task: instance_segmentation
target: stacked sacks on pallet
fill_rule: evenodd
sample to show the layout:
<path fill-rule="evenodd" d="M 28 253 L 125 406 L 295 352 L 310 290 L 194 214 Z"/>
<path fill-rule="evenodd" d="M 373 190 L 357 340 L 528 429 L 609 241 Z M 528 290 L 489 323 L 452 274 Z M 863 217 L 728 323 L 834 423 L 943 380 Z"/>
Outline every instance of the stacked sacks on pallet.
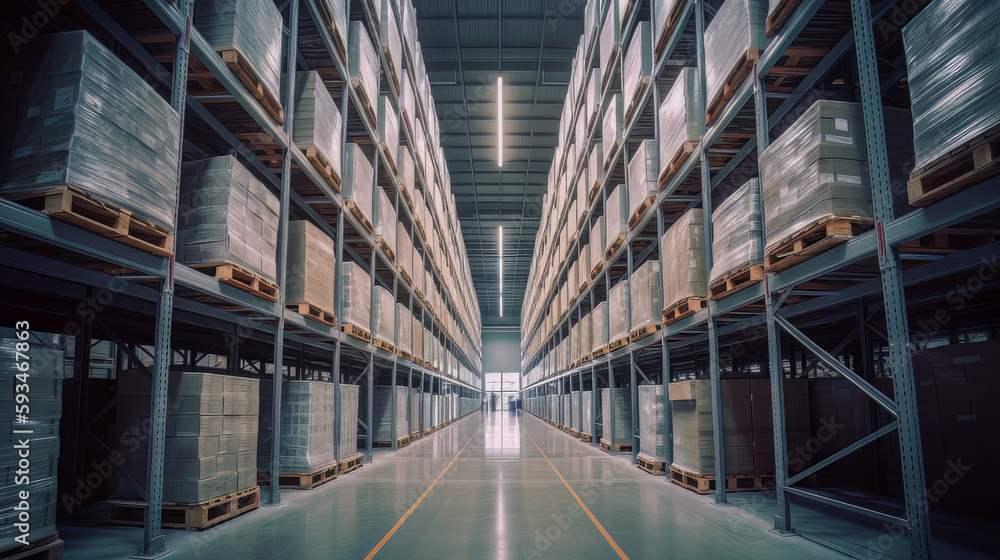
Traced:
<path fill-rule="evenodd" d="M 5 398 L 5 404 L 0 411 L 0 421 L 5 427 L 0 450 L 0 553 L 56 535 L 56 510 L 59 446 L 59 425 L 62 412 L 62 380 L 64 376 L 64 352 L 55 347 L 56 339 L 51 335 L 41 335 L 22 340 L 14 330 L 0 328 L 0 359 L 4 365 L 0 378 L 0 392 Z M 25 470 L 21 454 L 26 439 L 31 467 Z M 30 498 L 27 510 L 22 508 L 22 493 L 27 493 Z M 29 364 L 29 369 L 22 372 L 18 366 L 21 362 Z M 29 401 L 22 403 L 17 395 L 29 395 Z M 23 410 L 27 410 L 27 420 L 18 419 Z M 28 355 L 30 361 L 26 362 L 16 354 Z M 27 526 L 28 530 L 24 533 L 18 525 Z"/>
<path fill-rule="evenodd" d="M 177 246 L 179 262 L 189 265 L 216 265 L 222 263 L 233 263 L 274 283 L 276 276 L 276 253 L 278 222 L 278 199 L 270 190 L 231 155 L 184 163 L 182 168 L 181 193 Z"/>
<path fill-rule="evenodd" d="M 638 386 L 639 426 L 639 439 L 640 445 L 639 456 L 648 462 L 657 463 L 664 463 L 666 459 L 666 446 L 664 394 L 664 387 L 660 384 L 655 385 L 642 385 Z"/>
<path fill-rule="evenodd" d="M 293 140 L 297 147 L 304 151 L 318 169 L 339 186 L 341 182 L 342 146 L 342 121 L 340 113 L 322 79 L 317 72 L 298 72 L 296 76 L 295 105 L 293 132 Z"/>
<path fill-rule="evenodd" d="M 715 208 L 712 214 L 712 249 L 713 263 L 709 275 L 709 284 L 714 285 L 735 273 L 739 273 L 763 262 L 762 227 L 759 179 L 753 178 L 734 192 L 722 203 Z"/>
<path fill-rule="evenodd" d="M 221 54 L 235 50 L 239 55 L 239 69 L 248 68 L 260 82 L 267 97 L 277 106 L 281 70 L 282 36 L 282 16 L 276 6 L 268 0 L 196 0 L 194 25 L 217 52 Z"/>
<path fill-rule="evenodd" d="M 660 240 L 660 251 L 662 266 L 664 273 L 663 284 L 664 288 L 663 299 L 664 310 L 669 310 L 693 298 L 703 298 L 707 296 L 707 284 L 706 251 L 702 209 L 692 209 L 686 213 L 666 231 Z M 692 309 L 699 309 L 700 305 Z"/>
<path fill-rule="evenodd" d="M 290 304 L 306 304 L 316 307 L 332 316 L 334 305 L 334 285 L 336 256 L 333 240 L 309 221 L 289 221 L 287 270 L 286 275 L 286 302 Z M 319 318 L 324 319 L 320 313 Z"/>
<path fill-rule="evenodd" d="M 339 318 L 341 322 L 353 325 L 371 333 L 371 305 L 372 301 L 371 279 L 359 263 L 349 261 L 343 263 L 341 280 L 342 284 L 343 310 L 343 317 Z"/>
<path fill-rule="evenodd" d="M 659 179 L 666 182 L 673 174 L 677 165 L 682 161 L 683 156 L 692 152 L 695 144 L 700 140 L 700 108 L 698 78 L 697 69 L 687 66 L 681 72 L 659 107 Z"/>
<path fill-rule="evenodd" d="M 766 47 L 769 41 L 765 36 L 765 21 L 767 13 L 767 0 L 726 0 L 705 30 L 705 63 L 706 98 L 710 112 L 724 99 L 727 83 L 736 72 L 756 59 L 760 51 Z"/>
<path fill-rule="evenodd" d="M 84 31 L 36 37 L 11 63 L 11 79 L 2 96 L 6 126 L 14 134 L 5 134 L 0 142 L 0 196 L 21 198 L 27 193 L 40 193 L 69 185 L 106 204 L 140 218 L 167 233 L 174 230 L 180 121 L 176 113 L 162 97 L 94 38 Z"/>
<path fill-rule="evenodd" d="M 291 380 L 283 384 L 281 398 L 281 422 L 279 455 L 279 472 L 307 474 L 328 467 L 336 460 L 334 436 L 335 402 L 335 387 L 333 383 L 319 381 Z M 270 470 L 271 436 L 270 429 L 261 429 L 258 462 L 266 470 Z M 272 418 L 273 393 L 271 383 L 264 383 L 261 392 L 261 415 L 265 418 Z"/>

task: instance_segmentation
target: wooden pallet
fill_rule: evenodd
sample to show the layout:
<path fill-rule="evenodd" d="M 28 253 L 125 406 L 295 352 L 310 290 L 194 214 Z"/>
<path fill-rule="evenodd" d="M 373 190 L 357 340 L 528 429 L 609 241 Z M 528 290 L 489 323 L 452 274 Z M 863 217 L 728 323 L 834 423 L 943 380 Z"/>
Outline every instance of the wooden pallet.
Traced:
<path fill-rule="evenodd" d="M 64 547 L 64 541 L 60 540 L 57 536 L 51 536 L 28 544 L 23 546 L 0 553 L 0 559 L 5 560 L 61 560 Z"/>
<path fill-rule="evenodd" d="M 995 242 L 1000 236 L 1000 230 L 995 230 L 971 228 L 947 228 L 932 234 L 902 243 L 899 247 L 902 253 L 929 254 L 940 254 L 945 255 Z"/>
<path fill-rule="evenodd" d="M 705 298 L 697 297 L 689 297 L 673 304 L 664 310 L 663 315 L 663 324 L 667 325 L 677 321 L 702 309 L 705 305 Z"/>
<path fill-rule="evenodd" d="M 364 456 L 361 452 L 344 459 L 341 459 L 338 463 L 338 474 L 341 476 L 345 475 L 360 469 L 363 465 Z"/>
<path fill-rule="evenodd" d="M 287 303 L 286 307 L 295 311 L 305 317 L 312 320 L 332 327 L 336 326 L 336 322 L 334 314 L 326 311 L 317 306 L 305 302 L 301 303 Z"/>
<path fill-rule="evenodd" d="M 389 77 L 396 93 L 397 97 L 400 95 L 400 82 L 396 70 L 389 46 L 385 44 L 382 48 L 387 64 Z M 398 66 L 402 66 L 401 61 Z"/>
<path fill-rule="evenodd" d="M 321 485 L 334 479 L 339 475 L 339 463 L 335 461 L 319 467 L 307 473 L 279 473 L 279 487 L 293 489 L 311 489 Z M 261 474 L 268 475 L 264 473 L 259 473 L 258 480 Z"/>
<path fill-rule="evenodd" d="M 653 205 L 656 198 L 655 196 L 650 196 L 643 200 L 639 206 L 629 219 L 628 222 L 628 227 L 630 231 L 634 229 Z"/>
<path fill-rule="evenodd" d="M 258 100 L 265 109 L 277 123 L 282 124 L 284 120 L 284 111 L 276 95 L 268 89 L 248 62 L 246 57 L 237 50 L 232 48 L 215 48 L 216 52 L 221 56 L 224 62 L 229 68 L 240 80 L 254 98 Z"/>
<path fill-rule="evenodd" d="M 568 428 L 568 433 L 572 436 L 578 438 L 580 437 L 580 432 L 578 429 L 572 428 Z"/>
<path fill-rule="evenodd" d="M 371 333 L 366 330 L 352 324 L 346 323 L 342 323 L 340 327 L 341 332 L 359 340 L 369 343 L 373 342 Z"/>
<path fill-rule="evenodd" d="M 329 163 L 326 157 L 318 150 L 310 147 L 305 150 L 306 157 L 314 167 L 333 189 L 337 192 L 341 192 L 341 178 Z"/>
<path fill-rule="evenodd" d="M 628 337 L 630 342 L 634 342 L 652 335 L 659 331 L 663 325 L 657 323 L 653 323 L 639 328 L 632 331 Z"/>
<path fill-rule="evenodd" d="M 727 76 L 722 89 L 715 97 L 709 105 L 706 114 L 706 120 L 708 125 L 712 124 L 716 118 L 720 115 L 743 82 L 750 74 L 754 66 L 760 55 L 759 49 L 748 49 L 740 58 L 737 63 Z"/>
<path fill-rule="evenodd" d="M 376 236 L 376 242 L 382 249 L 389 261 L 395 263 L 395 254 L 391 247 L 389 246 L 384 237 L 380 236 Z"/>
<path fill-rule="evenodd" d="M 353 200 L 345 200 L 346 204 L 348 208 L 355 217 L 362 225 L 365 230 L 370 234 L 373 234 L 374 228 L 370 220 L 365 216 L 361 210 Z"/>
<path fill-rule="evenodd" d="M 396 349 L 396 353 L 398 357 L 411 362 L 415 362 L 414 361 L 412 354 L 400 349 Z"/>
<path fill-rule="evenodd" d="M 697 142 L 684 141 L 667 165 L 663 166 L 658 181 L 658 187 L 661 189 L 665 188 L 673 177 L 679 170 L 684 163 L 694 151 L 697 145 Z"/>
<path fill-rule="evenodd" d="M 597 359 L 606 355 L 610 352 L 610 348 L 607 344 L 601 348 L 595 351 L 592 355 L 593 359 Z"/>
<path fill-rule="evenodd" d="M 601 449 L 608 453 L 619 453 L 625 451 L 632 451 L 632 442 L 620 442 L 612 443 L 602 438 L 601 437 L 600 443 Z"/>
<path fill-rule="evenodd" d="M 610 169 L 612 162 L 615 157 L 616 152 L 619 147 L 622 143 L 622 139 L 618 138 L 605 151 L 606 157 L 603 167 L 603 171 L 606 172 Z"/>
<path fill-rule="evenodd" d="M 803 0 L 784 0 L 774 9 L 770 13 L 766 21 L 765 36 L 769 38 L 776 36 L 798 8 Z"/>
<path fill-rule="evenodd" d="M 391 150 L 386 142 L 380 142 L 378 145 L 385 157 L 391 169 L 394 176 L 398 176 L 398 169 L 397 165 L 395 161 L 396 155 L 391 153 Z"/>
<path fill-rule="evenodd" d="M 39 211 L 47 216 L 65 221 L 103 236 L 137 248 L 160 257 L 167 257 L 173 254 L 173 234 L 167 232 L 162 228 L 98 198 L 92 194 L 73 186 L 63 186 L 25 193 L 12 194 L 7 197 L 25 206 Z"/>
<path fill-rule="evenodd" d="M 634 113 L 638 107 L 641 100 L 650 83 L 650 76 L 641 76 L 638 87 L 633 98 L 629 102 L 629 104 L 624 114 L 624 123 L 630 123 L 634 114 Z"/>
<path fill-rule="evenodd" d="M 666 462 L 651 461 L 644 458 L 640 454 L 637 458 L 637 467 L 640 469 L 645 471 L 650 474 L 657 475 L 663 475 L 666 471 Z"/>
<path fill-rule="evenodd" d="M 844 243 L 863 230 L 867 230 L 873 222 L 871 218 L 829 216 L 809 225 L 788 237 L 782 242 L 765 251 L 764 268 L 766 272 L 780 271 L 807 260 L 811 257 L 837 245 Z"/>
<path fill-rule="evenodd" d="M 604 265 L 603 261 L 598 263 L 598 264 L 594 266 L 591 272 L 590 279 L 592 281 L 596 279 L 603 269 Z"/>
<path fill-rule="evenodd" d="M 709 285 L 708 292 L 710 300 L 717 300 L 722 299 L 742 290 L 763 280 L 764 273 L 762 264 L 756 264 L 742 266 L 728 273 L 722 278 Z"/>
<path fill-rule="evenodd" d="M 985 133 L 946 154 L 933 163 L 913 172 L 907 186 L 910 205 L 925 206 L 1000 173 L 1000 124 Z"/>
<path fill-rule="evenodd" d="M 614 340 L 609 343 L 608 347 L 611 352 L 615 351 L 628 345 L 629 343 L 629 337 L 625 336 Z"/>
<path fill-rule="evenodd" d="M 422 227 L 417 220 L 413 201 L 410 192 L 410 187 L 401 182 L 398 185 L 398 190 L 409 209 L 414 218 L 414 222 L 418 229 L 422 231 Z"/>
<path fill-rule="evenodd" d="M 702 475 L 671 466 L 670 471 L 671 480 L 675 483 L 699 494 L 707 494 L 716 490 L 717 481 L 715 475 Z M 773 474 L 730 474 L 725 476 L 726 492 L 739 492 L 762 491 L 769 485 L 773 487 L 774 478 Z"/>
<path fill-rule="evenodd" d="M 162 527 L 181 528 L 195 530 L 206 529 L 256 509 L 260 506 L 260 486 L 254 486 L 250 488 L 195 504 L 165 503 L 162 508 Z M 109 501 L 109 523 L 142 526 L 144 522 L 145 511 L 148 506 L 145 502 L 123 501 Z"/>
<path fill-rule="evenodd" d="M 700 494 L 707 494 L 714 490 L 715 484 L 715 477 L 696 474 L 671 466 L 669 470 L 670 472 L 670 478 L 672 482 Z"/>
<path fill-rule="evenodd" d="M 393 354 L 395 350 L 394 346 L 390 343 L 380 339 L 376 338 L 372 341 L 375 348 L 380 349 L 388 353 Z"/>
<path fill-rule="evenodd" d="M 606 91 L 608 81 L 613 75 L 612 71 L 614 64 L 609 63 L 606 69 L 606 73 L 602 74 L 601 91 Z M 607 60 L 610 61 L 614 61 L 617 57 L 620 46 L 617 42 L 612 47 L 612 49 Z"/>
<path fill-rule="evenodd" d="M 224 261 L 215 263 L 193 264 L 190 267 L 216 279 L 220 282 L 237 288 L 253 295 L 273 302 L 278 300 L 278 288 L 277 284 L 262 277 L 261 275 L 232 262 Z"/>
<path fill-rule="evenodd" d="M 626 233 L 620 233 L 617 237 L 611 244 L 607 249 L 605 253 L 605 261 L 611 259 L 621 246 L 623 243 L 627 235 Z"/>
<path fill-rule="evenodd" d="M 408 435 L 396 439 L 397 449 L 402 448 L 410 444 L 410 436 Z M 387 448 L 392 446 L 392 441 L 374 441 L 372 445 L 378 448 Z"/>
<path fill-rule="evenodd" d="M 401 275 L 403 279 L 409 287 L 413 288 L 413 281 L 411 277 L 404 267 L 400 266 L 396 267 L 397 272 Z"/>
<path fill-rule="evenodd" d="M 675 2 L 670 12 L 667 17 L 666 23 L 664 30 L 660 36 L 656 38 L 654 53 L 654 60 L 658 62 L 663 55 L 668 41 L 674 32 L 686 3 L 684 2 Z"/>
<path fill-rule="evenodd" d="M 584 441 L 588 442 L 592 442 L 593 441 L 593 437 L 591 434 L 587 433 L 580 433 L 579 438 Z"/>

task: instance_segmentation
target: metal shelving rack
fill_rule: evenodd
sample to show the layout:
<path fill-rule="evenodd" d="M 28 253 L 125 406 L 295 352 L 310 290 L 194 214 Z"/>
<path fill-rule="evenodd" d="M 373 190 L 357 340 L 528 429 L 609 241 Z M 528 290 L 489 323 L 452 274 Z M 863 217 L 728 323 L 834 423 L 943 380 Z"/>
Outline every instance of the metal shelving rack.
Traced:
<path fill-rule="evenodd" d="M 372 396 L 377 367 L 390 371 L 394 388 L 402 374 L 409 392 L 416 391 L 479 397 L 481 389 L 481 346 L 476 325 L 465 324 L 480 313 L 473 297 L 461 301 L 444 288 L 441 295 L 471 356 L 445 328 L 443 314 L 430 310 L 403 279 L 393 263 L 292 140 L 294 81 L 287 79 L 280 97 L 285 118 L 281 127 L 229 69 L 192 24 L 194 0 L 146 0 L 115 11 L 118 1 L 78 0 L 77 6 L 144 68 L 150 81 L 170 93 L 171 104 L 185 122 L 200 120 L 279 194 L 281 202 L 278 251 L 279 299 L 275 304 L 224 284 L 170 258 L 159 258 L 0 198 L 0 226 L 6 231 L 85 261 L 88 265 L 68 264 L 31 250 L 0 245 L 0 260 L 9 270 L 4 285 L 39 291 L 39 282 L 55 293 L 68 293 L 65 282 L 86 286 L 84 295 L 107 289 L 122 303 L 155 318 L 152 421 L 147 513 L 140 557 L 156 558 L 167 552 L 160 516 L 163 487 L 163 451 L 166 421 L 166 378 L 179 350 L 171 348 L 188 330 L 208 323 L 217 327 L 230 343 L 229 370 L 234 374 L 248 365 L 261 377 L 273 379 L 271 482 L 267 502 L 281 502 L 277 483 L 281 387 L 285 356 L 304 350 L 312 359 L 327 355 L 338 399 L 343 367 L 351 361 L 362 372 L 352 381 L 367 380 L 368 418 L 361 421 L 368 461 L 371 457 Z M 471 373 L 469 384 L 447 370 L 421 366 L 285 309 L 283 287 L 289 215 L 293 213 L 318 225 L 336 244 L 336 274 L 340 277 L 345 256 L 367 266 L 373 292 L 380 279 L 390 278 L 395 301 L 403 301 L 458 364 Z M 347 64 L 336 48 L 317 0 L 290 0 L 282 7 L 284 23 L 283 57 L 285 68 L 311 69 L 299 46 L 300 29 L 319 35 L 326 52 L 319 54 L 335 71 L 341 85 L 342 145 L 358 137 L 373 148 L 374 188 L 383 187 L 394 201 L 398 217 L 407 224 L 414 247 L 421 249 L 421 266 L 427 266 L 439 286 L 445 287 L 443 270 L 459 269 L 468 263 L 440 262 L 447 255 L 430 256 L 430 248 L 419 233 L 413 213 L 401 201 L 397 178 L 380 148 L 375 123 L 367 120 L 358 95 L 350 85 Z M 254 126 L 282 150 L 280 174 L 260 160 L 212 110 L 187 90 L 189 61 L 193 55 L 202 63 Z M 132 24 L 138 19 L 142 25 L 164 29 L 176 38 L 172 72 L 148 51 Z M 376 22 L 367 1 L 347 2 L 347 20 L 362 20 L 377 44 Z M 78 383 L 85 389 L 90 335 L 89 322 L 81 321 L 85 340 L 77 338 Z M 297 192 L 292 173 L 323 194 L 322 210 L 337 209 L 334 223 L 322 217 L 313 199 Z M 398 110 L 400 100 L 383 69 L 387 62 L 379 44 L 379 95 L 387 95 Z M 241 341 L 262 342 L 271 340 L 271 358 L 241 353 Z M 426 189 L 430 172 L 440 177 L 447 171 L 432 157 L 427 169 L 414 166 L 420 187 Z M 442 233 L 442 244 L 459 242 L 433 211 L 430 225 Z M 139 366 L 137 344 L 124 342 L 107 329 Z M 336 283 L 335 314 L 339 321 L 343 311 L 342 284 Z M 400 144 L 414 146 L 413 131 L 401 124 Z M 402 67 L 414 68 L 414 57 L 404 40 Z M 400 28 L 402 18 L 394 1 L 382 0 L 382 10 L 393 10 Z M 427 127 L 428 117 L 421 106 L 411 107 L 422 126 Z M 86 390 L 79 398 L 81 420 L 86 420 Z M 128 270 L 131 282 L 120 279 L 115 270 Z M 398 342 L 400 324 L 397 313 L 393 344 Z M 292 361 L 301 376 L 301 353 Z M 131 23 L 121 25 L 117 19 L 127 15 Z M 338 409 L 335 433 L 340 434 Z M 397 407 L 392 407 L 393 429 Z"/>
<path fill-rule="evenodd" d="M 619 159 L 627 159 L 628 145 L 652 103 L 655 132 L 658 136 L 658 111 L 666 69 L 675 65 L 682 39 L 696 42 L 698 68 L 704 68 L 705 0 L 686 0 L 679 10 L 679 19 L 654 66 L 651 82 L 630 122 L 624 123 L 624 141 L 612 156 L 612 165 L 601 179 L 601 193 L 590 207 L 580 235 L 570 245 L 568 259 L 554 253 L 554 244 L 537 244 L 532 279 L 546 263 L 557 264 L 554 283 L 536 297 L 543 311 L 522 329 L 522 375 L 541 365 L 543 378 L 523 385 L 526 398 L 564 393 L 568 383 L 583 388 L 587 377 L 592 385 L 592 435 L 598 437 L 598 384 L 615 387 L 615 363 L 628 359 L 635 435 L 637 374 L 650 382 L 636 362 L 642 352 L 652 356 L 658 347 L 659 377 L 665 385 L 670 381 L 671 353 L 707 344 L 717 472 L 725 472 L 719 361 L 719 338 L 762 328 L 771 372 L 783 371 L 781 335 L 801 345 L 826 366 L 838 372 L 896 420 L 795 476 L 789 476 L 786 455 L 776 451 L 777 510 L 774 526 L 778 533 L 794 532 L 789 502 L 792 495 L 904 528 L 911 556 L 924 559 L 929 555 L 929 520 L 919 501 L 925 487 L 911 363 L 904 288 L 977 266 L 995 250 L 996 243 L 932 258 L 908 254 L 908 258 L 929 263 L 902 268 L 899 245 L 1000 208 L 1000 178 L 992 178 L 935 203 L 900 216 L 893 216 L 883 127 L 881 91 L 872 25 L 891 13 L 897 1 L 852 0 L 847 32 L 806 72 L 790 94 L 768 95 L 766 78 L 809 27 L 824 7 L 824 0 L 802 0 L 712 125 L 703 127 L 702 140 L 656 197 L 655 212 L 647 212 L 593 282 L 570 305 L 569 311 L 551 332 L 544 332 L 545 310 L 578 254 L 582 239 L 615 183 L 628 182 L 614 175 Z M 610 289 L 610 270 L 616 266 L 631 277 L 635 255 L 632 246 L 654 219 L 658 241 L 666 226 L 665 204 L 674 202 L 681 208 L 699 205 L 704 209 L 706 234 L 711 235 L 712 192 L 755 151 L 768 147 L 775 124 L 787 117 L 825 75 L 853 50 L 856 54 L 876 213 L 876 229 L 854 237 L 846 243 L 779 272 L 766 274 L 765 281 L 710 303 L 707 308 L 662 327 L 661 331 L 589 362 L 553 372 L 551 355 L 557 344 L 569 335 L 570 324 L 582 320 L 584 307 L 593 310 L 598 286 Z M 893 375 L 894 394 L 891 399 L 839 361 L 831 352 L 796 328 L 790 321 L 881 293 L 886 317 L 886 338 Z M 897 517 L 817 493 L 794 485 L 819 470 L 893 430 L 898 431 L 903 469 L 905 516 Z M 848 285 L 817 294 L 795 289 L 799 285 L 842 271 L 865 260 L 877 259 L 877 272 Z M 753 133 L 724 167 L 710 167 L 708 155 L 737 119 L 753 118 Z M 782 376 L 770 374 L 775 450 L 786 449 Z M 565 160 L 553 168 L 556 173 L 569 172 L 571 186 L 587 164 L 585 156 L 576 169 L 567 169 Z M 626 45 L 642 9 L 633 7 L 620 44 Z M 666 439 L 672 440 L 670 400 L 665 399 Z M 596 25 L 601 25 L 608 10 L 618 8 L 613 0 L 602 3 Z M 614 86 L 614 78 L 604 89 L 598 126 Z M 698 197 L 677 193 L 692 182 L 701 186 Z M 589 69 L 594 66 L 596 34 L 586 51 Z M 728 502 L 724 485 L 720 485 L 714 500 Z M 809 294 L 802 302 L 786 303 L 792 295 Z M 616 71 L 622 67 L 622 46 L 614 63 Z M 590 131 L 584 152 L 588 153 L 596 131 Z M 556 218 L 558 226 L 567 223 L 567 211 Z M 656 0 L 652 0 L 649 20 L 655 21 Z M 671 445 L 667 445 L 667 464 L 672 463 Z M 611 418 L 604 433 L 615 432 Z M 692 54 L 681 51 L 681 64 Z M 638 446 L 633 435 L 633 460 Z M 711 244 L 709 240 L 707 259 L 711 263 Z M 704 93 L 704 71 L 699 72 Z"/>

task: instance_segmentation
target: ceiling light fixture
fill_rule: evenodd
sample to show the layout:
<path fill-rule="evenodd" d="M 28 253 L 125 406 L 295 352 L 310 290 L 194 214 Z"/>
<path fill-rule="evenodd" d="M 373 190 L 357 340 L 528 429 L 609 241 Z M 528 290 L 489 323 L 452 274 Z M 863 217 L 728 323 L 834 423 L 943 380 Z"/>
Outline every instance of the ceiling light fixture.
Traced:
<path fill-rule="evenodd" d="M 503 80 L 502 76 L 498 76 L 497 83 L 497 126 L 498 167 L 502 167 L 503 163 L 503 150 L 504 152 L 503 131 Z"/>
<path fill-rule="evenodd" d="M 498 236 L 499 258 L 499 288 L 500 310 L 499 316 L 503 318 L 503 227 L 499 225 Z"/>

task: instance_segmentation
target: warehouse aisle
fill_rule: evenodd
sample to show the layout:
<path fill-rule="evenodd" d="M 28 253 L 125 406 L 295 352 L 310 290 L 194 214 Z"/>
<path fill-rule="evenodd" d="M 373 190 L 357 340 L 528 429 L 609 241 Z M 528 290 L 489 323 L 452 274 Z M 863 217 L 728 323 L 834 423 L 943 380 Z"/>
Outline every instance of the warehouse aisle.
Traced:
<path fill-rule="evenodd" d="M 577 441 L 530 416 L 517 417 L 505 412 L 476 414 L 396 453 L 376 453 L 375 463 L 311 492 L 285 492 L 283 506 L 263 509 L 203 533 L 167 531 L 170 559 L 261 560 L 277 558 L 314 559 L 363 559 L 384 541 L 374 558 L 450 559 L 619 558 L 641 559 L 667 556 L 681 558 L 834 558 L 838 554 L 801 538 L 781 538 L 767 532 L 767 522 L 735 508 L 717 508 L 698 496 L 638 471 L 623 457 L 612 457 Z M 59 526 L 66 543 L 65 560 L 128 558 L 141 538 L 140 528 Z M 581 501 L 605 530 L 606 537 L 580 505 Z"/>

